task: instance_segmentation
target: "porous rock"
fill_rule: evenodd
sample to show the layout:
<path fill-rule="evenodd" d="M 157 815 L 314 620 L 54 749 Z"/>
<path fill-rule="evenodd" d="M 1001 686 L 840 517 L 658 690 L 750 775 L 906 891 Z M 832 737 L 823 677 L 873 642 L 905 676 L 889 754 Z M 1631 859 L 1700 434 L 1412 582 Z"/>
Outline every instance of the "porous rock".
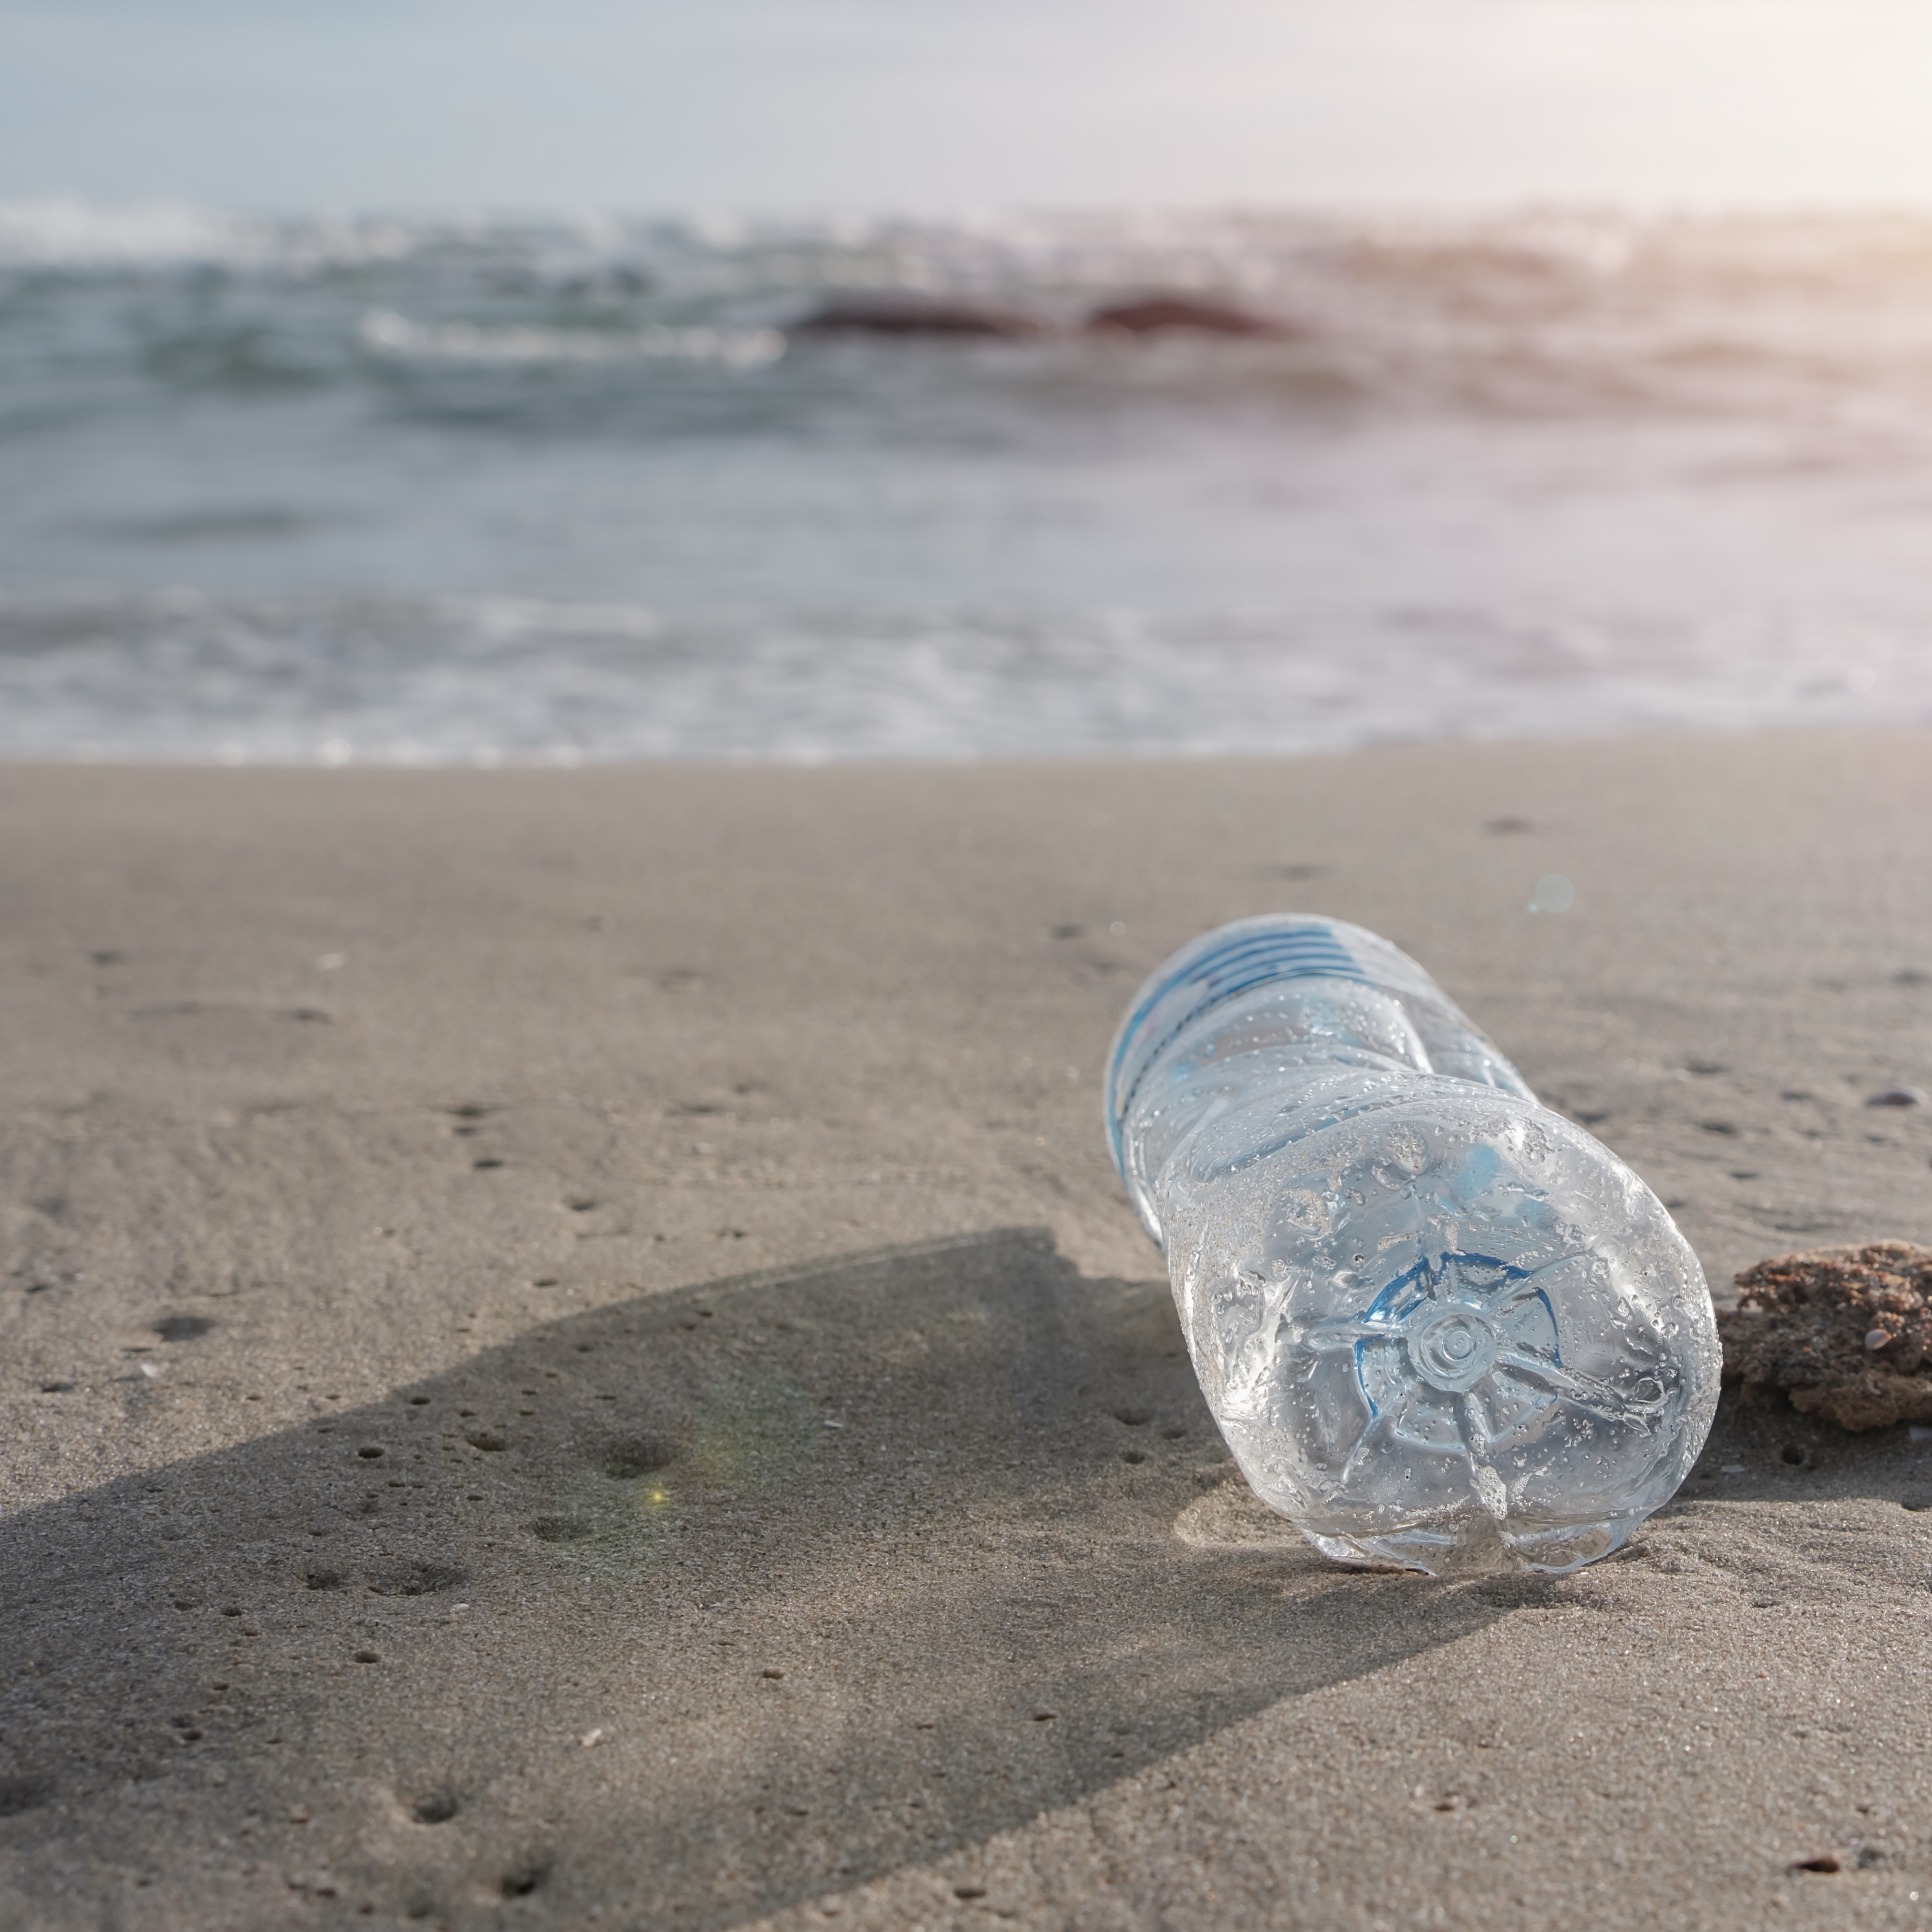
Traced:
<path fill-rule="evenodd" d="M 1726 1381 L 1741 1382 L 1745 1400 L 1760 1406 L 1791 1406 L 1857 1432 L 1905 1422 L 1932 1423 L 1932 1250 L 1889 1240 L 1855 1247 L 1815 1250 L 1764 1261 L 1737 1275 L 1738 1306 L 1718 1315 Z"/>

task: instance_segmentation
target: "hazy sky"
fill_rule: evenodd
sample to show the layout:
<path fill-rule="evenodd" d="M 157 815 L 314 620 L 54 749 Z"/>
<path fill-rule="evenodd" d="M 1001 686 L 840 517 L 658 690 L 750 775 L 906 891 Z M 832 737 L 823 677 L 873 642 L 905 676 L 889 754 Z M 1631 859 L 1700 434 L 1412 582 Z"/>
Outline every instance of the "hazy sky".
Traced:
<path fill-rule="evenodd" d="M 1707 202 L 1932 200 L 1932 6 L 1924 0 L 0 0 L 0 196 L 72 194 L 112 201 L 178 198 L 238 206 L 952 206 L 976 202 L 1482 202 L 1542 197 Z"/>

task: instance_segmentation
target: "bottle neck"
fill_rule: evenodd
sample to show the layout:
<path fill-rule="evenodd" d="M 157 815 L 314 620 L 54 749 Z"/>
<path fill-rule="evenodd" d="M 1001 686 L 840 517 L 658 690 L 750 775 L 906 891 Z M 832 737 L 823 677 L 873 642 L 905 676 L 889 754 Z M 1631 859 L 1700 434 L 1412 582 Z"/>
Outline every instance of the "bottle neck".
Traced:
<path fill-rule="evenodd" d="M 1268 980 L 1202 1012 L 1173 1036 L 1144 1071 L 1120 1124 L 1120 1173 L 1150 1234 L 1164 1244 L 1163 1177 L 1186 1162 L 1187 1151 L 1211 1123 L 1222 1138 L 1232 1118 L 1256 1114 L 1251 1134 L 1257 1144 L 1388 1102 L 1420 1082 L 1437 1084 L 1426 1047 L 1402 1004 L 1390 994 L 1359 982 L 1312 976 Z"/>
<path fill-rule="evenodd" d="M 1124 1127 L 1146 1080 L 1179 1038 L 1215 1011 L 1275 982 L 1311 978 L 1343 982 L 1416 998 L 1453 1012 L 1432 980 L 1407 956 L 1374 934 L 1342 921 L 1304 915 L 1269 915 L 1234 922 L 1204 935 L 1177 953 L 1144 985 L 1116 1036 L 1106 1082 L 1105 1107 L 1110 1145 L 1124 1176 Z"/>

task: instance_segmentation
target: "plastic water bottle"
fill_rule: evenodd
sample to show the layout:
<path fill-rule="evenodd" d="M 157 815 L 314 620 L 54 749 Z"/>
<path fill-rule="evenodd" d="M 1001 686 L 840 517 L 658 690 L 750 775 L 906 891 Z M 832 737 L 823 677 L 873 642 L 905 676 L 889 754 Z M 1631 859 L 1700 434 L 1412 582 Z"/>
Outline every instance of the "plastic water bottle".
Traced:
<path fill-rule="evenodd" d="M 1252 1487 L 1330 1558 L 1445 1574 L 1572 1569 L 1610 1552 L 1674 1492 L 1701 1450 L 1716 1405 L 1721 1362 L 1711 1301 L 1696 1258 L 1655 1195 L 1618 1158 L 1577 1126 L 1540 1106 L 1518 1073 L 1412 959 L 1365 929 L 1325 918 L 1274 916 L 1229 924 L 1184 947 L 1142 986 L 1117 1036 L 1106 1082 L 1106 1123 L 1118 1168 L 1147 1230 L 1164 1250 L 1193 1364 L 1214 1418 Z"/>

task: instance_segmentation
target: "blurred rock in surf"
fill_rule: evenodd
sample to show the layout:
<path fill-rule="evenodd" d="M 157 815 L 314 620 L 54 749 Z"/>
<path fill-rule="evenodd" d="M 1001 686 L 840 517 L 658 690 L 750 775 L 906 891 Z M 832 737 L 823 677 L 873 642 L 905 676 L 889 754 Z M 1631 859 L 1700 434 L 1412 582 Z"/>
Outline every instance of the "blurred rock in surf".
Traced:
<path fill-rule="evenodd" d="M 1287 322 L 1226 303 L 1173 296 L 1161 296 L 1096 309 L 1088 316 L 1084 326 L 1090 332 L 1144 335 L 1184 332 L 1253 338 L 1285 336 L 1298 332 Z"/>
<path fill-rule="evenodd" d="M 896 296 L 852 297 L 830 302 L 788 328 L 792 334 L 860 334 L 879 335 L 992 338 L 1027 338 L 1043 333 L 1043 324 L 1024 314 L 975 303 Z"/>

